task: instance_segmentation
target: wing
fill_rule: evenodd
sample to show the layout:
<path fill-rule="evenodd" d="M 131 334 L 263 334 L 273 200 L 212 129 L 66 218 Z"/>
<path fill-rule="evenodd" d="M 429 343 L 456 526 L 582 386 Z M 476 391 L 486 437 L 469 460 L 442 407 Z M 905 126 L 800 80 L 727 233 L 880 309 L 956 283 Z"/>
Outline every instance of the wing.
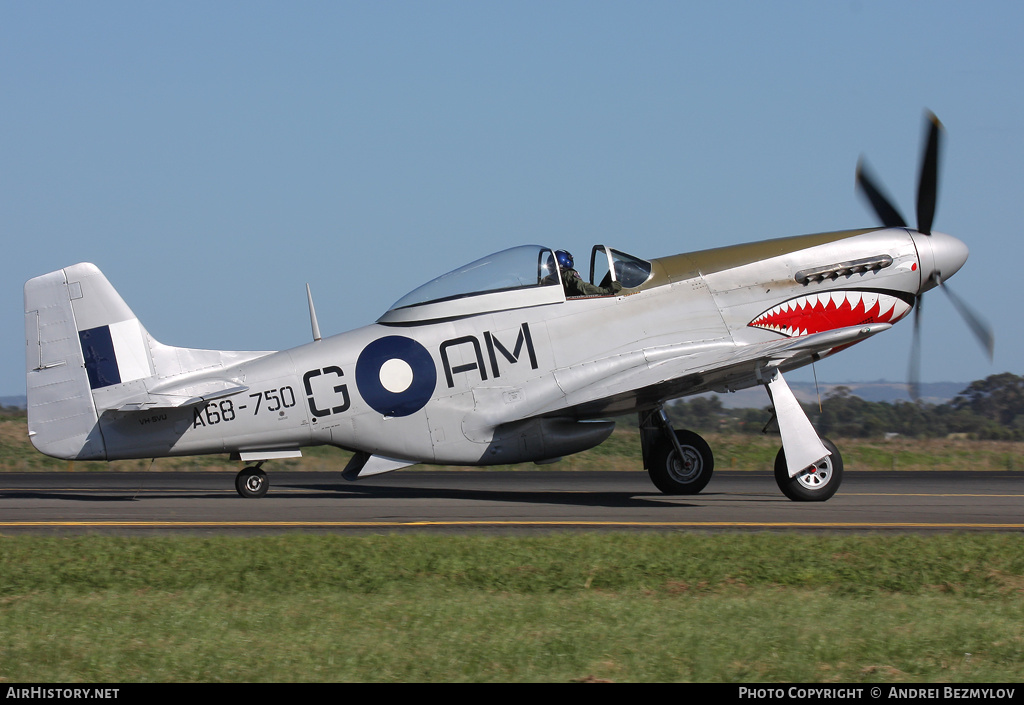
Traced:
<path fill-rule="evenodd" d="M 788 370 L 808 364 L 833 352 L 889 329 L 892 324 L 876 323 L 756 344 L 738 345 L 723 343 L 670 346 L 648 349 L 555 371 L 554 378 L 563 396 L 559 399 L 551 399 L 533 415 L 567 415 L 582 419 L 627 413 L 680 397 L 712 391 L 732 391 L 766 383 L 771 377 L 765 373 L 775 369 Z"/>

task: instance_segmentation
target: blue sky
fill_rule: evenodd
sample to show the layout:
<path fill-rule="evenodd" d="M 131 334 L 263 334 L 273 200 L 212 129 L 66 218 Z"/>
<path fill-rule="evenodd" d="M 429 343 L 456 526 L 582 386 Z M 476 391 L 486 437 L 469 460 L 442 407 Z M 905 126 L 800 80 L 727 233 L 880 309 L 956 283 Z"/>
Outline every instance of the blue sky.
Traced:
<path fill-rule="evenodd" d="M 325 336 L 370 323 L 408 290 L 467 261 L 514 244 L 535 243 L 570 249 L 583 258 L 597 241 L 646 258 L 794 234 L 876 225 L 875 217 L 853 190 L 856 161 L 862 154 L 912 223 L 925 108 L 933 110 L 947 127 L 935 228 L 958 236 L 971 247 L 971 258 L 949 285 L 996 327 L 996 359 L 990 363 L 940 291 L 926 297 L 922 381 L 969 381 L 1007 370 L 1024 374 L 1021 316 L 1024 203 L 1024 4 L 1007 2 L 524 2 L 2 2 L 0 7 L 0 236 L 3 240 L 0 395 L 24 393 L 23 284 L 28 278 L 83 260 L 99 265 L 156 338 L 167 344 L 222 349 L 285 349 L 310 339 L 304 284 L 310 282 Z M 910 322 L 817 366 L 819 381 L 905 380 L 911 339 Z"/>

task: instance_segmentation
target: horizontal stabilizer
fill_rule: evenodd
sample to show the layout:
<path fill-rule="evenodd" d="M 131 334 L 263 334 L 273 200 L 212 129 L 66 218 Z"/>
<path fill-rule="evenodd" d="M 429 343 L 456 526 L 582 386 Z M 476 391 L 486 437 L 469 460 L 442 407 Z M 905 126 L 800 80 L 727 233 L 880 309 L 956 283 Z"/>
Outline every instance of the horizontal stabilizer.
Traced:
<path fill-rule="evenodd" d="M 134 398 L 125 399 L 117 409 L 119 411 L 135 411 L 162 408 L 175 408 L 195 405 L 245 392 L 250 388 L 233 380 L 209 379 L 188 384 L 168 385 L 153 388 L 147 393 L 143 393 Z"/>

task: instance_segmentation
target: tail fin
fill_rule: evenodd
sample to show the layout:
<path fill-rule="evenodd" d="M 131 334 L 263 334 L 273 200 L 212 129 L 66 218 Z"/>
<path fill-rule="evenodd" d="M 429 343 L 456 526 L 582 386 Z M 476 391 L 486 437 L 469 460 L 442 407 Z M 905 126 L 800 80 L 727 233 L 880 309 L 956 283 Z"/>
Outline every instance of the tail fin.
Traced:
<path fill-rule="evenodd" d="M 185 406 L 247 389 L 227 371 L 244 362 L 270 354 L 265 352 L 203 350 L 165 346 L 153 339 L 96 265 L 81 263 L 30 280 L 25 284 L 26 357 L 29 437 L 36 448 L 47 455 L 67 459 L 101 459 L 124 456 L 123 448 L 106 447 L 101 420 L 107 411 L 126 412 Z"/>
<path fill-rule="evenodd" d="M 135 316 L 98 269 L 93 264 L 79 264 L 32 279 L 25 284 L 26 360 L 29 436 L 34 446 L 43 453 L 66 459 L 102 459 L 106 457 L 93 390 L 152 375 L 152 361 L 147 351 L 146 334 Z"/>

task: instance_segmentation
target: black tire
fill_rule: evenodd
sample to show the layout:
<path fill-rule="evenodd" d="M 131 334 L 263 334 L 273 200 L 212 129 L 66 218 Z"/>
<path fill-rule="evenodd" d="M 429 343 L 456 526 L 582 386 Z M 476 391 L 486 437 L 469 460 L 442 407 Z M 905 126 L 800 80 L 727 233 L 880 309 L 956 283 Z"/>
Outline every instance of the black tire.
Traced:
<path fill-rule="evenodd" d="M 243 497 L 248 498 L 261 498 L 267 494 L 269 487 L 269 482 L 266 475 L 261 469 L 254 467 L 247 467 L 242 470 L 236 475 L 235 484 L 237 492 Z"/>
<path fill-rule="evenodd" d="M 655 486 L 663 493 L 673 495 L 685 495 L 696 494 L 702 491 L 711 479 L 714 467 L 714 459 L 711 449 L 701 436 L 690 431 L 676 431 L 676 436 L 683 451 L 684 457 L 680 459 L 671 438 L 663 434 L 653 448 L 648 469 L 649 475 Z"/>
<path fill-rule="evenodd" d="M 791 500 L 808 502 L 825 501 L 832 497 L 840 487 L 842 481 L 843 469 L 842 457 L 835 445 L 827 439 L 821 438 L 822 442 L 831 455 L 814 465 L 809 466 L 792 478 L 789 475 L 784 450 L 780 449 L 775 461 L 774 472 L 776 481 L 783 494 Z"/>

